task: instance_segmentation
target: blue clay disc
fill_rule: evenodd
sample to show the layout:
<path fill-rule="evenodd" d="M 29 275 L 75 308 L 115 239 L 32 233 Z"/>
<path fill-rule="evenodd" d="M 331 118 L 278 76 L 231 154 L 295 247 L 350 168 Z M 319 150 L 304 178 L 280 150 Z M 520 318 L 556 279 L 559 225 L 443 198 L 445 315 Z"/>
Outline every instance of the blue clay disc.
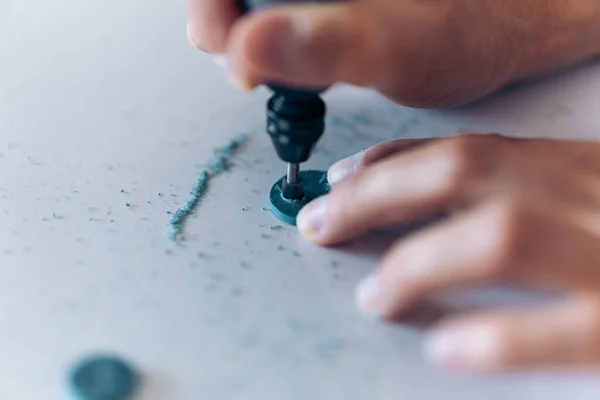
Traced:
<path fill-rule="evenodd" d="M 129 399 L 134 392 L 137 386 L 137 378 L 132 368 L 123 361 L 115 357 L 107 356 L 97 356 L 88 358 L 75 367 L 71 375 L 71 384 L 75 393 L 80 400 L 124 400 Z"/>
<path fill-rule="evenodd" d="M 270 191 L 269 200 L 271 211 L 277 218 L 286 223 L 292 225 L 296 225 L 296 218 L 301 209 L 307 204 L 318 197 L 328 193 L 331 187 L 327 179 L 327 172 L 311 170 L 309 171 L 301 171 L 300 174 L 304 195 L 301 199 L 293 200 L 284 198 L 282 192 L 282 184 L 285 178 L 284 176 L 274 184 Z"/>

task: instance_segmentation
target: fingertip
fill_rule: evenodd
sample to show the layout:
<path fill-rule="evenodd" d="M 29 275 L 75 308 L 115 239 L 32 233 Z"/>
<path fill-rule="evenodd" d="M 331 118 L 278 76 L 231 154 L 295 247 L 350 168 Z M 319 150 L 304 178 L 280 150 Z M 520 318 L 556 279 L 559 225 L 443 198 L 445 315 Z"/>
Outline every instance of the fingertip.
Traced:
<path fill-rule="evenodd" d="M 426 360 L 445 369 L 460 371 L 482 372 L 491 370 L 497 367 L 501 345 L 501 340 L 498 329 L 490 324 L 470 322 L 462 322 L 464 323 L 448 324 L 440 327 L 426 335 L 423 344 L 423 349 Z"/>
<path fill-rule="evenodd" d="M 365 314 L 373 316 L 379 316 L 381 313 L 381 296 L 382 298 L 381 289 L 382 285 L 380 272 L 374 271 L 358 283 L 355 289 L 354 295 L 357 308 Z"/>
<path fill-rule="evenodd" d="M 318 243 L 322 241 L 323 232 L 325 223 L 325 218 L 327 210 L 327 204 L 328 196 L 322 196 L 307 204 L 299 213 L 297 217 L 297 227 L 301 234 L 310 240 Z"/>
<path fill-rule="evenodd" d="M 230 66 L 225 72 L 227 78 L 230 84 L 237 90 L 244 93 L 251 92 L 259 86 L 259 81 L 253 77 L 244 75 L 236 74 L 234 69 Z"/>
<path fill-rule="evenodd" d="M 207 52 L 206 51 L 199 42 L 194 36 L 194 29 L 192 25 L 192 21 L 190 19 L 187 24 L 186 31 L 187 37 L 189 42 L 191 46 L 200 51 L 205 52 Z"/>
<path fill-rule="evenodd" d="M 246 82 L 240 80 L 232 70 L 230 64 L 228 56 L 223 54 L 213 56 L 213 60 L 220 69 L 232 87 L 233 86 L 237 91 L 246 92 L 250 91 L 254 88 Z"/>
<path fill-rule="evenodd" d="M 229 0 L 225 1 L 203 0 L 188 0 L 189 23 L 188 24 L 188 37 L 193 46 L 198 49 L 206 52 L 215 53 L 220 53 L 225 50 L 231 27 L 238 17 L 239 13 L 233 1 Z"/>
<path fill-rule="evenodd" d="M 213 56 L 213 60 L 218 67 L 223 71 L 228 71 L 229 67 L 228 66 L 228 60 L 226 55 L 224 54 L 216 54 Z"/>

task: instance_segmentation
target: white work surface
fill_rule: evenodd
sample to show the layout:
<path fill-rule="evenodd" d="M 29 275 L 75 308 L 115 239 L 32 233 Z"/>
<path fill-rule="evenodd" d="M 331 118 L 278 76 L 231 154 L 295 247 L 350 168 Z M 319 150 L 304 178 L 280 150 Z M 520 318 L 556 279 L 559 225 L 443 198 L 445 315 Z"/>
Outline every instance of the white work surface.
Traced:
<path fill-rule="evenodd" d="M 453 376 L 436 370 L 421 359 L 422 330 L 411 324 L 389 325 L 358 315 L 351 295 L 356 281 L 375 265 L 383 245 L 375 238 L 334 249 L 321 249 L 303 240 L 291 226 L 271 231 L 270 226 L 281 224 L 264 208 L 270 185 L 285 172 L 263 130 L 266 90 L 244 95 L 233 91 L 209 58 L 193 50 L 186 41 L 184 4 L 155 0 L 0 0 L 0 400 L 70 399 L 66 381 L 72 363 L 93 351 L 115 352 L 134 364 L 144 377 L 139 400 L 257 399 L 309 400 L 466 399 L 599 399 L 599 377 L 543 375 L 488 377 Z M 324 169 L 333 161 L 369 145 L 395 137 L 418 137 L 450 134 L 461 128 L 531 136 L 600 138 L 600 66 L 587 65 L 571 73 L 506 93 L 467 109 L 439 112 L 407 109 L 393 105 L 370 92 L 338 87 L 326 95 L 330 111 L 328 130 L 309 166 Z M 169 214 L 184 202 L 198 175 L 199 165 L 209 160 L 214 149 L 241 133 L 251 134 L 249 142 L 240 152 L 231 171 L 212 180 L 207 196 L 185 228 L 185 242 L 175 244 L 167 239 Z"/>

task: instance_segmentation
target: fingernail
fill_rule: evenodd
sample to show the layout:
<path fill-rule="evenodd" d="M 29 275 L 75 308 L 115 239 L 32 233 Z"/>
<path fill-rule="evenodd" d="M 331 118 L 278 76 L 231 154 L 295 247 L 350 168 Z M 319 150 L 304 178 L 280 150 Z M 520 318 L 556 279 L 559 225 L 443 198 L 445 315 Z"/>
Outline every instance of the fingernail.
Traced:
<path fill-rule="evenodd" d="M 309 237 L 317 236 L 323 228 L 326 210 L 327 196 L 323 196 L 314 200 L 304 207 L 299 214 L 297 220 L 297 226 L 301 233 Z"/>
<path fill-rule="evenodd" d="M 220 54 L 213 57 L 215 62 L 221 69 L 224 74 L 232 86 L 238 90 L 244 92 L 248 92 L 252 90 L 258 86 L 258 82 L 254 82 L 253 80 L 248 77 L 245 77 L 235 71 L 233 64 L 229 58 L 225 55 Z"/>
<path fill-rule="evenodd" d="M 364 154 L 365 153 L 361 151 L 361 152 L 341 160 L 331 166 L 328 171 L 328 181 L 332 184 L 337 183 L 353 175 L 355 175 L 359 168 Z"/>
<path fill-rule="evenodd" d="M 191 21 L 188 21 L 187 28 L 187 34 L 188 40 L 192 46 L 198 50 L 203 51 L 205 51 L 203 47 L 199 44 L 201 42 L 195 38 L 194 35 L 194 29 Z"/>
<path fill-rule="evenodd" d="M 491 365 L 497 357 L 498 341 L 494 331 L 484 326 L 453 326 L 439 329 L 428 335 L 425 340 L 424 345 L 424 350 L 426 358 L 430 361 L 445 368 L 454 369 L 465 369 L 472 370 L 483 369 L 487 366 Z"/>
<path fill-rule="evenodd" d="M 223 54 L 216 54 L 213 56 L 213 60 L 217 65 L 224 73 L 228 73 L 229 69 L 228 63 L 227 60 L 227 56 Z"/>
<path fill-rule="evenodd" d="M 381 295 L 381 280 L 380 275 L 377 271 L 372 273 L 361 281 L 358 284 L 355 291 L 355 300 L 358 308 L 368 314 L 375 314 L 380 311 Z"/>
<path fill-rule="evenodd" d="M 218 54 L 213 56 L 213 60 L 218 67 L 225 76 L 231 85 L 235 87 L 236 89 L 244 91 L 244 85 L 240 82 L 238 80 L 232 70 L 229 63 L 226 54 Z"/>

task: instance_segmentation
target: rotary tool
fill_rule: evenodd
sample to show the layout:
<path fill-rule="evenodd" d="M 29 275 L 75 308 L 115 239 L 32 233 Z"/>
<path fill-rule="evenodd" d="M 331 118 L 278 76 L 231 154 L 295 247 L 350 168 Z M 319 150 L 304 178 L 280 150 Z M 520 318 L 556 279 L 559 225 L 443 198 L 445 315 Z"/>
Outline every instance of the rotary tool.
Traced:
<path fill-rule="evenodd" d="M 275 183 L 271 190 L 269 198 L 272 210 L 277 217 L 290 224 L 295 224 L 296 216 L 303 206 L 317 197 L 326 193 L 330 188 L 326 178 L 326 173 L 321 171 L 300 171 L 300 164 L 306 162 L 310 157 L 313 149 L 323 134 L 325 129 L 326 106 L 320 95 L 328 88 L 306 90 L 302 88 L 289 87 L 268 82 L 266 84 L 273 93 L 271 97 L 267 102 L 267 132 L 270 137 L 278 157 L 287 164 L 287 170 L 285 176 Z M 327 2 L 332 0 L 237 0 L 242 13 L 256 11 L 276 4 L 297 3 L 312 3 Z"/>

